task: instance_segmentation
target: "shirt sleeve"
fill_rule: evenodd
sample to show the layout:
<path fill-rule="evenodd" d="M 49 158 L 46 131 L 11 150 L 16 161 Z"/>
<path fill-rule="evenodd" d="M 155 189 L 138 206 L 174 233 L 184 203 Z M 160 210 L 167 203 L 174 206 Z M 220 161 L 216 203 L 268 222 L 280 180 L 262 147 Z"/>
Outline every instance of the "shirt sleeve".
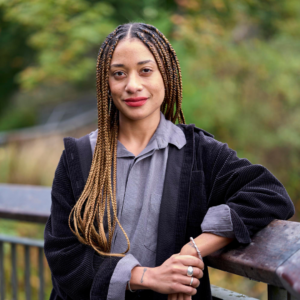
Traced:
<path fill-rule="evenodd" d="M 209 208 L 208 212 L 207 212 L 201 225 L 202 232 L 212 233 L 213 234 L 225 237 L 231 238 L 235 238 L 232 221 L 231 218 L 230 210 L 229 206 L 225 204 L 220 205 Z"/>
<path fill-rule="evenodd" d="M 120 260 L 117 264 L 110 281 L 108 292 L 107 300 L 124 300 L 125 298 L 125 294 L 127 282 L 130 280 L 131 276 L 131 272 L 133 268 L 140 265 L 139 261 L 132 255 L 128 254 Z"/>

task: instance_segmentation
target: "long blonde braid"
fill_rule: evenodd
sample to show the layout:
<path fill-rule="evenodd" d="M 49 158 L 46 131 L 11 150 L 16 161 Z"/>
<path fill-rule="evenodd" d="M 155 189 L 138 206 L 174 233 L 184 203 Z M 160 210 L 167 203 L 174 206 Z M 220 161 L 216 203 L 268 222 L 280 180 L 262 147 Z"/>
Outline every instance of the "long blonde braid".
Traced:
<path fill-rule="evenodd" d="M 72 210 L 69 217 L 69 226 L 72 231 L 77 237 L 81 243 L 86 244 L 90 246 L 101 255 L 108 256 L 123 256 L 130 250 L 130 242 L 128 237 L 117 217 L 116 185 L 117 153 L 118 119 L 118 112 L 109 93 L 109 88 L 108 81 L 110 65 L 113 53 L 119 41 L 127 37 L 134 37 L 139 39 L 147 46 L 154 56 L 161 72 L 166 90 L 166 96 L 161 108 L 167 119 L 174 122 L 185 123 L 181 107 L 182 97 L 182 90 L 181 73 L 178 60 L 174 50 L 166 38 L 153 26 L 141 23 L 129 23 L 117 27 L 106 39 L 101 46 L 99 52 L 97 60 L 97 70 L 96 74 L 97 84 L 98 130 L 97 141 L 88 178 L 82 193 Z M 127 241 L 127 249 L 121 253 L 111 253 L 112 239 L 117 223 L 122 231 Z M 108 235 L 107 239 L 104 226 L 105 209 L 107 213 Z"/>

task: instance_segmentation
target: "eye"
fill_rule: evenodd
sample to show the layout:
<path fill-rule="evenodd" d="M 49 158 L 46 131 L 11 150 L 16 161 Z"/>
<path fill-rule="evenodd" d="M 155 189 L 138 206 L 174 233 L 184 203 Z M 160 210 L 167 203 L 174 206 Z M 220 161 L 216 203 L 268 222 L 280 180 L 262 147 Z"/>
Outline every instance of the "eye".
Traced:
<path fill-rule="evenodd" d="M 116 77 L 121 77 L 126 74 L 122 71 L 117 71 L 112 74 Z"/>
<path fill-rule="evenodd" d="M 152 72 L 153 71 L 149 68 L 143 68 L 142 71 L 142 73 L 144 73 L 148 74 Z"/>

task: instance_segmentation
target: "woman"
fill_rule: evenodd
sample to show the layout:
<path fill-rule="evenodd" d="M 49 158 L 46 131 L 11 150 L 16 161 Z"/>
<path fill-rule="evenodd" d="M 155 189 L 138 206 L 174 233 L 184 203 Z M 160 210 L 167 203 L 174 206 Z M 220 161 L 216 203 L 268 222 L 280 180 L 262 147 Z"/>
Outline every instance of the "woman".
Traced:
<path fill-rule="evenodd" d="M 100 49 L 97 62 L 98 129 L 90 134 L 77 140 L 70 138 L 65 138 L 65 148 L 56 171 L 52 191 L 52 205 L 51 214 L 45 229 L 45 253 L 52 273 L 53 287 L 51 299 L 173 299 L 211 299 L 208 272 L 204 257 L 235 240 L 244 244 L 249 244 L 251 235 L 275 219 L 289 219 L 294 213 L 294 207 L 284 188 L 268 170 L 259 165 L 253 165 L 245 159 L 239 159 L 228 146 L 215 140 L 212 135 L 191 125 L 186 125 L 181 107 L 182 95 L 181 72 L 175 52 L 166 38 L 155 27 L 138 22 L 120 26 L 106 38 Z"/>

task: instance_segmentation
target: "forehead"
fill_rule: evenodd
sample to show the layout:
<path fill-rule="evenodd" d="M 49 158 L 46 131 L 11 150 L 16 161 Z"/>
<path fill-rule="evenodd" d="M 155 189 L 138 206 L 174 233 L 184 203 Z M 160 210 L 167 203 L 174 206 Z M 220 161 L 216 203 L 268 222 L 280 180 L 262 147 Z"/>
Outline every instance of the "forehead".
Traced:
<path fill-rule="evenodd" d="M 146 45 L 141 41 L 139 39 L 133 38 L 129 38 L 131 39 L 125 39 L 120 41 L 114 51 L 113 54 L 111 63 L 114 64 L 122 63 L 122 64 L 126 63 L 128 64 L 132 62 L 138 62 L 138 61 L 151 59 L 151 60 L 155 61 L 155 59 L 153 55 Z"/>

